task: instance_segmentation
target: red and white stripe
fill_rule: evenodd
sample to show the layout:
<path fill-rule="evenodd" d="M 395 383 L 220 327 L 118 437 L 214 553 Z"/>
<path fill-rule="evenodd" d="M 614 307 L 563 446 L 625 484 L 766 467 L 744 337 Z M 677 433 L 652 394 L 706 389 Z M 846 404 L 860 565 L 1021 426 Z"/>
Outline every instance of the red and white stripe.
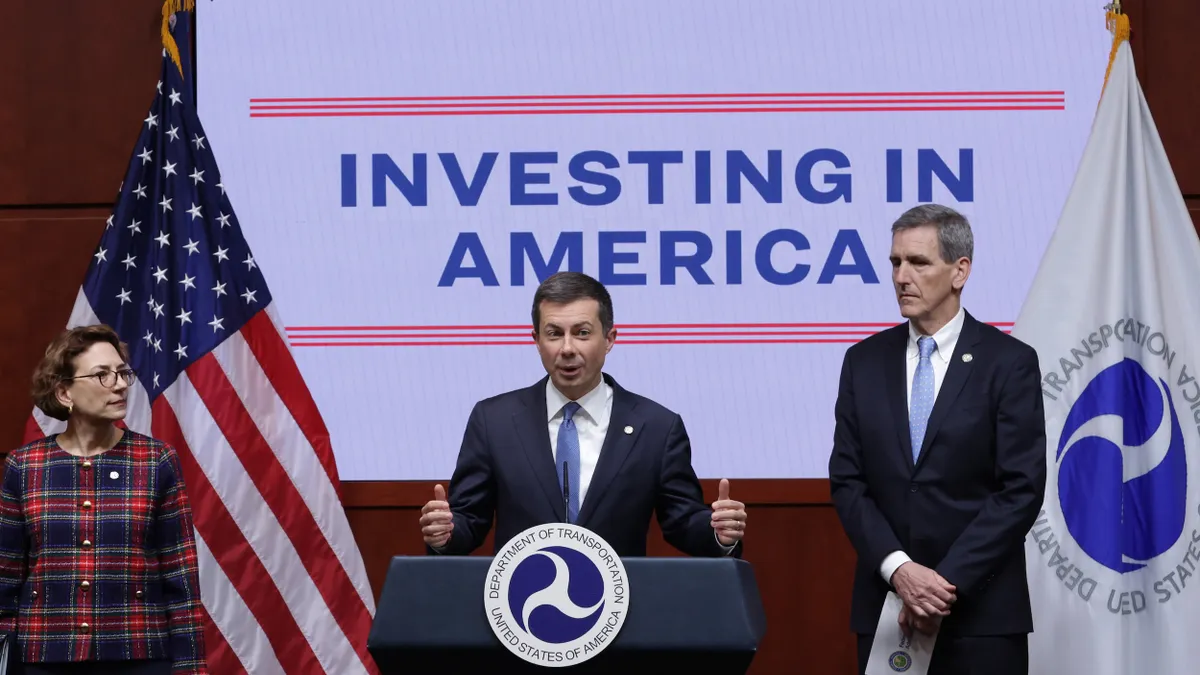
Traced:
<path fill-rule="evenodd" d="M 938 112 L 997 111 L 1065 111 L 1065 90 L 1007 90 L 1002 91 L 848 92 L 774 92 L 722 93 L 497 95 L 425 96 L 389 96 L 250 98 L 249 115 L 253 118 L 323 117 L 394 117 L 507 115 L 575 115 L 764 113 Z"/>
<path fill-rule="evenodd" d="M 169 443 L 178 450 L 194 514 L 203 603 L 211 622 L 205 634 L 211 673 L 370 675 L 379 673 L 365 646 L 375 608 L 363 561 L 345 515 L 329 435 L 298 370 L 272 308 L 266 308 L 211 353 L 198 358 L 152 405 L 138 381 L 131 388 L 125 425 Z M 64 425 L 35 409 L 27 427 L 27 440 L 62 430 Z M 81 289 L 68 326 L 99 323 Z M 141 336 L 121 336 L 129 342 Z"/>
<path fill-rule="evenodd" d="M 868 323 L 823 322 L 819 323 L 650 323 L 617 325 L 619 344 L 626 345 L 704 344 L 709 345 L 780 344 L 853 344 L 897 323 L 893 321 Z M 291 346 L 298 348 L 319 347 L 408 347 L 529 345 L 533 340 L 530 324 L 512 325 L 390 325 L 368 326 L 290 326 L 286 329 Z M 992 324 L 1004 331 L 1011 331 L 1011 321 Z"/>

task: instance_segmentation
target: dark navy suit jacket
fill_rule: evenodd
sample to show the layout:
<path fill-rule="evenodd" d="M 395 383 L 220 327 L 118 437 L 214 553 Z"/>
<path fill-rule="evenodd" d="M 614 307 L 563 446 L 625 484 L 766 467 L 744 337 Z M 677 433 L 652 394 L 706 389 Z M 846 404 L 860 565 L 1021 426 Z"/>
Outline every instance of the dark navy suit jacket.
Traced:
<path fill-rule="evenodd" d="M 626 390 L 605 373 L 604 379 L 613 389 L 612 413 L 600 455 L 576 523 L 595 532 L 610 544 L 619 556 L 644 556 L 650 517 L 655 514 L 667 542 L 688 555 L 713 557 L 725 555 L 711 527 L 711 513 L 691 464 L 691 446 L 681 416 L 652 401 Z M 547 377 L 535 385 L 479 401 L 470 414 L 448 496 L 454 522 L 454 531 L 442 554 L 469 554 L 482 544 L 495 520 L 495 549 L 531 526 L 564 521 L 564 497 L 555 468 L 549 435 L 546 392 Z M 733 555 L 740 554 L 740 542 Z"/>
<path fill-rule="evenodd" d="M 1038 358 L 1033 348 L 993 327 L 976 321 L 968 312 L 929 420 L 921 451 L 914 464 L 908 421 L 906 359 L 908 323 L 888 329 L 851 347 L 845 355 L 835 413 L 835 439 L 829 466 L 833 503 L 858 556 L 852 603 L 851 628 L 859 634 L 874 634 L 889 586 L 878 571 L 887 554 L 902 549 L 916 562 L 933 569 L 957 588 L 958 599 L 940 632 L 974 636 L 1028 633 L 1033 630 L 1023 542 L 1042 505 L 1046 478 L 1046 440 Z"/>

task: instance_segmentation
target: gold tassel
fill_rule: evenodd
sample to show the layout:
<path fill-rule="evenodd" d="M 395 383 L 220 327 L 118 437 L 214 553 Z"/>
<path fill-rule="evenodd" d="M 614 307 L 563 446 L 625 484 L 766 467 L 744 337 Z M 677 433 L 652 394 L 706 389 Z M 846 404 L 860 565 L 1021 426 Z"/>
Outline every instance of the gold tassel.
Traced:
<path fill-rule="evenodd" d="M 183 11 L 192 11 L 194 7 L 194 0 L 165 0 L 162 9 L 161 35 L 163 46 L 178 69 L 182 77 L 183 71 L 179 49 L 171 31 L 170 20 L 175 13 Z"/>
<path fill-rule="evenodd" d="M 1119 1 L 1106 12 L 1106 27 L 1114 36 L 1102 89 L 1102 95 L 1106 88 L 1114 61 L 1121 43 L 1129 40 L 1131 32 L 1129 17 L 1120 11 Z"/>

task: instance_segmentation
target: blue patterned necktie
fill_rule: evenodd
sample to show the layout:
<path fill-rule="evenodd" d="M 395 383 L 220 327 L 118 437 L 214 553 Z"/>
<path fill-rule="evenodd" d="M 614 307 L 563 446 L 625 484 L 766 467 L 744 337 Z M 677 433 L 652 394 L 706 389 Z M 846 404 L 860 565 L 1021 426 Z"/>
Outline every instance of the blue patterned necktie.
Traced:
<path fill-rule="evenodd" d="M 563 409 L 563 420 L 558 430 L 557 443 L 557 456 L 556 465 L 560 488 L 563 488 L 563 467 L 565 462 L 569 485 L 567 490 L 568 502 L 567 521 L 573 523 L 577 520 L 579 508 L 580 478 L 580 447 L 577 427 L 573 419 L 574 414 L 581 408 L 577 402 L 568 402 Z"/>
<path fill-rule="evenodd" d="M 935 400 L 933 367 L 931 361 L 931 355 L 936 348 L 936 343 L 931 337 L 923 336 L 918 339 L 919 359 L 912 385 L 910 408 L 910 433 L 914 463 L 918 458 L 925 434 L 929 417 Z"/>

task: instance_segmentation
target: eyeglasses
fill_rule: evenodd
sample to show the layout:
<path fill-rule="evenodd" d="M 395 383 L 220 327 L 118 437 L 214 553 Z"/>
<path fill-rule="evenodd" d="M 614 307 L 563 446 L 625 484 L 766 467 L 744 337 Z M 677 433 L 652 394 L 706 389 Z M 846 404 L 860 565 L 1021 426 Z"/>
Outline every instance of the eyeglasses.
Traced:
<path fill-rule="evenodd" d="M 119 375 L 124 381 L 127 386 L 132 384 L 135 377 L 135 372 L 131 369 L 122 369 L 124 370 L 114 371 L 106 370 L 95 373 L 65 378 L 67 381 L 89 378 L 95 378 L 100 385 L 106 388 L 112 388 L 116 383 L 116 379 Z"/>

